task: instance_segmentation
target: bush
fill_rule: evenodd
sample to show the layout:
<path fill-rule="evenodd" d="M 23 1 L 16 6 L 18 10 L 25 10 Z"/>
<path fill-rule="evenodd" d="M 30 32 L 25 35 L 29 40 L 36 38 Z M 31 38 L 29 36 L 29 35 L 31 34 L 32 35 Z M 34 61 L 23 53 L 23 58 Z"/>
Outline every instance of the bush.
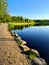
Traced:
<path fill-rule="evenodd" d="M 30 52 L 28 56 L 30 60 L 31 60 L 37 57 L 38 56 L 34 53 L 32 53 Z"/>
<path fill-rule="evenodd" d="M 9 30 L 14 29 L 14 25 L 10 24 L 8 24 L 8 26 Z"/>
<path fill-rule="evenodd" d="M 20 47 L 22 45 L 22 41 L 21 43 L 20 40 L 17 39 L 16 41 Z"/>

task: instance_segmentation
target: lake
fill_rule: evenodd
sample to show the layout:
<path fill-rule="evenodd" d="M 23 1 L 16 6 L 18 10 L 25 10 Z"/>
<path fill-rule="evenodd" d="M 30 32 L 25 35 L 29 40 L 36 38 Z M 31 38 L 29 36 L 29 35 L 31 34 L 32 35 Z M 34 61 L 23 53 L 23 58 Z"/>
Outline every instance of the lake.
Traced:
<path fill-rule="evenodd" d="M 21 36 L 21 38 L 27 42 L 27 46 L 31 48 L 35 49 L 39 51 L 41 57 L 45 59 L 47 62 L 48 64 L 49 62 L 49 26 L 32 26 L 30 27 L 23 27 L 23 29 L 12 30 L 12 32 L 14 32 L 18 33 L 19 36 Z"/>

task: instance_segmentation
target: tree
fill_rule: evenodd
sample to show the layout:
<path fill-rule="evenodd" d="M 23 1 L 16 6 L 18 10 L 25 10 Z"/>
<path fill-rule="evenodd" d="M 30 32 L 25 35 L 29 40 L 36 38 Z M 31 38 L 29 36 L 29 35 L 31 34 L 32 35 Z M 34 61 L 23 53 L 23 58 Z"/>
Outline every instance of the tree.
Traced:
<path fill-rule="evenodd" d="M 16 16 L 12 16 L 12 21 L 17 21 L 17 17 Z"/>
<path fill-rule="evenodd" d="M 3 16 L 7 14 L 7 6 L 8 8 L 7 4 L 7 0 L 0 0 L 0 16 Z"/>
<path fill-rule="evenodd" d="M 25 21 L 29 23 L 30 20 L 29 19 L 25 19 Z"/>

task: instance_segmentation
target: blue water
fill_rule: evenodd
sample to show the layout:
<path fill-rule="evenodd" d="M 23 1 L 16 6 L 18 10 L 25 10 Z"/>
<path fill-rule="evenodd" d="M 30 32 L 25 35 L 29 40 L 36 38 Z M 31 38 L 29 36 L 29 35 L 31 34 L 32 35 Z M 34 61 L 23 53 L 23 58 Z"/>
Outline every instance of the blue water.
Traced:
<path fill-rule="evenodd" d="M 14 32 L 18 33 L 19 37 L 20 35 L 22 39 L 26 41 L 27 41 L 27 46 L 29 46 L 31 48 L 38 50 L 42 58 L 43 57 L 49 64 L 49 26 L 31 26 L 33 27 L 23 28 L 23 30 L 12 30 L 12 32 Z"/>

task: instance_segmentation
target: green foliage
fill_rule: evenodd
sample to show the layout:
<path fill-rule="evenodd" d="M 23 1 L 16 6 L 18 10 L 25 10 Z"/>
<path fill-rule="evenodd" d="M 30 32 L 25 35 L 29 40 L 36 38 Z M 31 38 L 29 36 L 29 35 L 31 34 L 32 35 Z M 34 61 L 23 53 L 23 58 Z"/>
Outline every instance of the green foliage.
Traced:
<path fill-rule="evenodd" d="M 37 54 L 30 51 L 29 50 L 28 55 L 29 59 L 31 60 L 37 57 L 41 57 L 37 55 Z"/>
<path fill-rule="evenodd" d="M 31 60 L 36 57 L 34 54 L 30 54 L 29 57 L 30 61 Z"/>
<path fill-rule="evenodd" d="M 0 16 L 2 16 L 2 17 L 7 14 L 7 6 L 8 8 L 7 4 L 8 6 L 7 0 L 0 0 Z"/>
<path fill-rule="evenodd" d="M 31 60 L 37 57 L 38 56 L 34 53 L 32 53 L 30 52 L 28 56 L 30 60 Z"/>
<path fill-rule="evenodd" d="M 21 43 L 19 39 L 16 39 L 16 41 L 20 47 L 22 45 L 22 41 Z"/>
<path fill-rule="evenodd" d="M 3 23 L 7 22 L 7 23 L 11 21 L 12 20 L 10 15 L 6 14 L 8 15 L 0 16 L 0 20 L 2 24 Z"/>
<path fill-rule="evenodd" d="M 10 24 L 8 24 L 8 26 L 9 30 L 10 30 L 14 29 L 14 25 Z"/>
<path fill-rule="evenodd" d="M 40 25 L 38 26 L 43 25 L 49 25 L 49 20 L 34 20 L 35 24 L 36 25 Z"/>
<path fill-rule="evenodd" d="M 25 22 L 25 19 L 21 16 L 12 16 L 12 22 L 17 22 L 15 23 L 21 22 Z"/>
<path fill-rule="evenodd" d="M 19 23 L 14 23 L 10 22 L 9 24 L 8 22 L 8 27 L 10 30 L 14 29 L 12 30 L 17 29 L 21 30 L 20 29 L 22 30 L 24 27 L 26 28 L 34 25 L 34 23 L 25 23 L 27 22 L 21 23 L 23 22 Z"/>
<path fill-rule="evenodd" d="M 34 21 L 30 19 L 26 19 L 21 16 L 11 16 L 8 14 L 7 14 L 3 16 L 0 16 L 0 21 L 4 23 L 4 22 L 9 23 L 7 22 L 12 22 L 15 23 L 13 22 L 18 23 L 25 23 L 25 22 L 29 23 L 33 23 Z"/>
<path fill-rule="evenodd" d="M 17 17 L 16 16 L 12 16 L 12 22 L 17 21 Z"/>

